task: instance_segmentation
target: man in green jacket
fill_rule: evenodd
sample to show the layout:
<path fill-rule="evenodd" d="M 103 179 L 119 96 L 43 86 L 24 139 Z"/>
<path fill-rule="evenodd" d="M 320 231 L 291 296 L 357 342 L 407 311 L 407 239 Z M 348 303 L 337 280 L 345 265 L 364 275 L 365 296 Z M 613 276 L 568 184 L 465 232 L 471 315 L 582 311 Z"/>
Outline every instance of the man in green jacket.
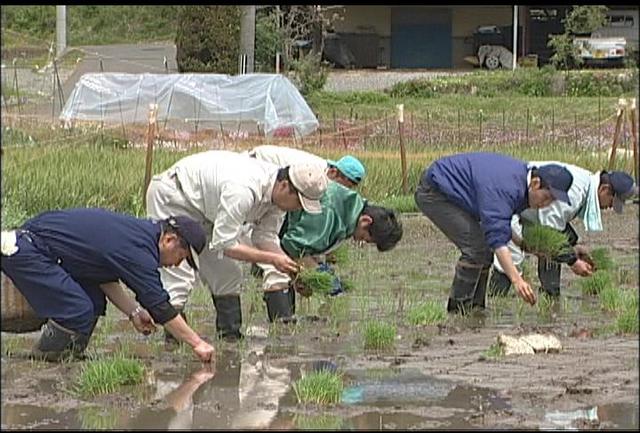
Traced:
<path fill-rule="evenodd" d="M 391 250 L 400 240 L 403 233 L 402 226 L 393 210 L 369 204 L 360 194 L 336 182 L 330 182 L 321 199 L 322 212 L 314 215 L 296 211 L 288 213 L 288 218 L 280 233 L 281 247 L 292 259 L 304 258 L 307 263 L 315 256 L 329 253 L 334 250 L 344 241 L 349 238 L 375 244 L 380 252 Z M 264 267 L 265 297 L 270 322 L 278 318 L 286 322 L 292 320 L 295 307 L 295 299 L 294 290 L 287 290 L 291 280 L 288 275 L 280 272 L 273 267 Z M 314 261 L 311 266 L 319 264 Z"/>

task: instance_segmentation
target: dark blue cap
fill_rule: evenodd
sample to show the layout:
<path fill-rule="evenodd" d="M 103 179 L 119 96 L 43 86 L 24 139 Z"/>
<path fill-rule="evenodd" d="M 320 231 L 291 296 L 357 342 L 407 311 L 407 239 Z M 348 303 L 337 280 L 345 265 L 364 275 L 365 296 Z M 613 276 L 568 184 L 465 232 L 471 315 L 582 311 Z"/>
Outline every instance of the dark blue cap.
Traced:
<path fill-rule="evenodd" d="M 573 181 L 573 176 L 566 168 L 557 164 L 548 164 L 537 168 L 537 172 L 539 177 L 546 185 L 554 198 L 571 205 L 568 193 Z"/>
<path fill-rule="evenodd" d="M 612 171 L 608 172 L 609 180 L 613 190 L 614 195 L 613 206 L 614 211 L 619 214 L 623 212 L 624 202 L 628 199 L 638 194 L 638 188 L 630 175 L 621 171 Z"/>
<path fill-rule="evenodd" d="M 204 250 L 206 243 L 206 234 L 201 224 L 189 217 L 183 216 L 175 216 L 167 219 L 166 221 L 169 226 L 173 228 L 178 235 L 188 244 L 190 251 L 190 256 L 187 257 L 187 261 L 193 270 L 198 270 L 199 264 L 198 255 Z"/>

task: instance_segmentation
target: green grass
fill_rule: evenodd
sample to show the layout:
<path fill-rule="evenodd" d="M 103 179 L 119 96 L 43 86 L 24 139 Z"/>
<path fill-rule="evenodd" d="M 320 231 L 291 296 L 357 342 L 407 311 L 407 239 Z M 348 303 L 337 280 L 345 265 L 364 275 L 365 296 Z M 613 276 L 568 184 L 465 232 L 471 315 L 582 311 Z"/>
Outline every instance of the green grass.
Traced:
<path fill-rule="evenodd" d="M 374 322 L 370 321 L 365 324 L 364 329 L 364 349 L 383 350 L 388 349 L 393 347 L 397 331 L 395 326 L 382 322 Z"/>
<path fill-rule="evenodd" d="M 121 355 L 117 355 L 105 359 L 88 361 L 82 368 L 81 372 L 73 389 L 74 392 L 83 397 L 92 397 L 101 394 L 108 394 L 116 392 L 126 385 L 138 385 L 144 382 L 145 374 L 145 366 L 138 360 L 125 357 Z"/>
<path fill-rule="evenodd" d="M 111 5 L 105 6 L 75 5 L 67 7 L 67 41 L 69 45 L 95 45 L 174 40 L 176 29 L 177 6 L 157 6 Z M 20 35 L 6 42 L 10 46 L 23 46 L 25 40 L 30 44 L 40 46 L 55 39 L 56 7 L 51 5 L 41 6 L 13 6 L 3 6 L 3 30 L 9 30 Z"/>
<path fill-rule="evenodd" d="M 547 258 L 551 259 L 568 250 L 569 246 L 566 235 L 561 232 L 550 227 L 544 226 L 540 224 L 535 224 L 527 223 L 523 225 L 523 243 L 524 249 L 528 252 L 543 256 Z"/>
<path fill-rule="evenodd" d="M 295 382 L 293 388 L 299 403 L 307 404 L 309 403 L 321 405 L 329 405 L 339 403 L 344 386 L 341 374 L 325 370 L 311 372 Z"/>
<path fill-rule="evenodd" d="M 395 195 L 384 198 L 378 205 L 389 208 L 401 213 L 416 212 L 420 212 L 417 206 L 413 195 L 403 195 L 395 196 Z"/>
<path fill-rule="evenodd" d="M 447 315 L 441 302 L 435 301 L 429 301 L 412 308 L 407 314 L 407 318 L 410 324 L 415 325 L 433 325 L 442 323 L 446 321 Z"/>
<path fill-rule="evenodd" d="M 582 278 L 578 280 L 578 284 L 580 285 L 582 293 L 589 295 L 597 295 L 601 293 L 605 288 L 612 286 L 614 280 L 611 272 L 607 271 L 596 271 L 590 276 Z"/>

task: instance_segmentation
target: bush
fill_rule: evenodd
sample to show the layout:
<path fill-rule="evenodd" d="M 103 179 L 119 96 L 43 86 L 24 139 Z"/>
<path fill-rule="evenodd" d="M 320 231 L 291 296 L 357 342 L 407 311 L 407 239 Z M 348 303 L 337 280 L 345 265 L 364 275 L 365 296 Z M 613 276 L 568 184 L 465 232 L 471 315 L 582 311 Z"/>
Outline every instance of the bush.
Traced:
<path fill-rule="evenodd" d="M 236 6 L 184 6 L 180 9 L 176 39 L 176 58 L 179 72 L 210 72 L 228 74 L 236 74 L 238 70 L 240 19 L 240 8 Z"/>
<path fill-rule="evenodd" d="M 269 13 L 265 14 L 261 12 L 267 9 L 258 9 L 256 13 L 255 44 L 255 57 L 256 71 L 265 72 L 275 72 L 275 63 L 276 53 L 281 50 L 282 42 L 282 38 L 278 32 L 277 19 L 277 15 Z"/>
<path fill-rule="evenodd" d="M 306 96 L 317 91 L 321 91 L 327 80 L 328 74 L 328 70 L 326 66 L 321 63 L 321 55 L 311 53 L 298 60 L 292 60 L 290 63 L 291 72 L 293 80 L 301 93 Z"/>
<path fill-rule="evenodd" d="M 622 70 L 570 71 L 566 72 L 556 71 L 552 66 L 546 66 L 542 68 L 522 68 L 515 71 L 479 71 L 464 76 L 439 78 L 430 80 L 426 79 L 421 79 L 398 83 L 386 92 L 392 97 L 399 98 L 413 97 L 420 98 L 431 98 L 443 95 L 460 94 L 484 97 L 507 96 L 556 96 L 566 93 L 570 96 L 617 96 L 637 90 L 638 69 Z"/>

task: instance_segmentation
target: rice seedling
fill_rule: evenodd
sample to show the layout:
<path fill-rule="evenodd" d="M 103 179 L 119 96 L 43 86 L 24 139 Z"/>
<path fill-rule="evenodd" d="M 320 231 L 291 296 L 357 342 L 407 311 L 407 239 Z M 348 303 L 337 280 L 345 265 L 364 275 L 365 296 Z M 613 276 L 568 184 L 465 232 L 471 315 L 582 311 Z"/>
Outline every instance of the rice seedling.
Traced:
<path fill-rule="evenodd" d="M 101 394 L 105 394 L 112 393 L 119 390 L 122 386 L 129 385 L 137 385 L 143 383 L 145 376 L 145 366 L 138 360 L 121 356 L 114 356 L 105 359 L 88 361 L 82 368 L 80 375 L 72 389 L 75 394 L 86 397 L 92 397 Z"/>
<path fill-rule="evenodd" d="M 610 271 L 595 271 L 591 276 L 583 278 L 579 280 L 579 284 L 581 288 L 583 294 L 588 295 L 597 295 L 603 290 L 613 284 L 613 277 Z"/>
<path fill-rule="evenodd" d="M 536 304 L 537 310 L 538 315 L 543 316 L 548 316 L 551 314 L 553 306 L 557 305 L 557 300 L 555 297 L 546 295 L 539 296 Z"/>
<path fill-rule="evenodd" d="M 321 405 L 327 405 L 339 403 L 344 387 L 343 380 L 341 374 L 334 371 L 324 370 L 314 371 L 302 377 L 293 384 L 293 388 L 299 403 L 305 404 L 310 403 Z"/>
<path fill-rule="evenodd" d="M 594 263 L 597 270 L 603 271 L 612 270 L 614 269 L 614 262 L 609 253 L 608 249 L 603 247 L 593 249 L 589 252 L 589 256 Z"/>
<path fill-rule="evenodd" d="M 343 420 L 339 416 L 326 414 L 316 415 L 310 415 L 296 414 L 294 417 L 294 423 L 296 428 L 302 430 L 337 430 L 342 428 Z"/>
<path fill-rule="evenodd" d="M 351 292 L 353 291 L 355 287 L 355 282 L 354 284 L 353 280 L 347 278 L 341 277 L 340 279 L 342 287 L 345 292 Z"/>
<path fill-rule="evenodd" d="M 412 308 L 407 314 L 407 318 L 410 324 L 415 325 L 433 325 L 442 323 L 446 321 L 447 315 L 441 302 L 431 300 Z"/>
<path fill-rule="evenodd" d="M 599 293 L 599 297 L 601 308 L 607 311 L 618 311 L 623 307 L 626 296 L 622 290 L 612 285 L 610 285 L 603 288 Z"/>
<path fill-rule="evenodd" d="M 639 334 L 639 320 L 638 297 L 637 293 L 632 295 L 629 295 L 625 301 L 625 305 L 617 317 L 615 326 L 618 333 L 627 334 Z"/>
<path fill-rule="evenodd" d="M 364 331 L 364 348 L 367 349 L 382 350 L 391 348 L 393 346 L 397 331 L 395 326 L 382 322 L 376 322 L 370 321 L 365 324 Z"/>
<path fill-rule="evenodd" d="M 484 358 L 491 359 L 499 359 L 503 357 L 504 355 L 504 350 L 503 346 L 496 342 L 491 345 L 488 349 L 481 353 Z"/>
<path fill-rule="evenodd" d="M 563 233 L 550 227 L 544 226 L 540 224 L 524 223 L 523 228 L 522 243 L 525 251 L 550 259 L 568 251 L 571 247 L 568 243 L 567 236 Z"/>

